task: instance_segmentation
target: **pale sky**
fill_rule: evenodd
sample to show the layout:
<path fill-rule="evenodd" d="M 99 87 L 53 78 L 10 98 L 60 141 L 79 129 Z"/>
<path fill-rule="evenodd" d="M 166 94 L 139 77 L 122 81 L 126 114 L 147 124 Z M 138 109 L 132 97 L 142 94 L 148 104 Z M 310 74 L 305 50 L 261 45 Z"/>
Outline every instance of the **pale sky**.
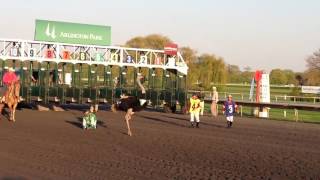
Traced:
<path fill-rule="evenodd" d="M 270 70 L 274 68 L 285 68 L 303 72 L 306 68 L 305 59 L 320 47 L 320 0 L 189 0 L 85 0 L 12 0 L 1 1 L 0 12 L 0 38 L 17 38 L 29 40 L 33 40 L 35 19 L 43 19 L 91 24 L 108 25 L 112 26 L 112 45 L 123 44 L 132 37 L 157 33 L 167 36 L 181 46 L 189 46 L 195 49 L 200 53 L 212 53 L 225 59 L 226 63 L 237 65 L 241 67 L 249 66 L 253 69 L 259 69 Z"/>

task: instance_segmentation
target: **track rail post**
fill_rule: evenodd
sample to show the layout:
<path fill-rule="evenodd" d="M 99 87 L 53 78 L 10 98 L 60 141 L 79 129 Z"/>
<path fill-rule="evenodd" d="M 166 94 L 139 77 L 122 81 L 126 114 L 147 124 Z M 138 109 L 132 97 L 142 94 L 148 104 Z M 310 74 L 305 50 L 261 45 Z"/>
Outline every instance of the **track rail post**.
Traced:
<path fill-rule="evenodd" d="M 299 120 L 299 116 L 298 109 L 294 109 L 295 115 L 295 121 L 298 122 Z"/>

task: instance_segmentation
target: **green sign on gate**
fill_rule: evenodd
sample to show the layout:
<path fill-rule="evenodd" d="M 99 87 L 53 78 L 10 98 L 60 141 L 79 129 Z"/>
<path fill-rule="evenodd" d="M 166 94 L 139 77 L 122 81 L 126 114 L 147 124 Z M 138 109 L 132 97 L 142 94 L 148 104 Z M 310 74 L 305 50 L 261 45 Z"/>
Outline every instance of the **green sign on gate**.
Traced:
<path fill-rule="evenodd" d="M 65 43 L 75 44 L 94 45 L 99 45 L 106 46 L 111 44 L 111 27 L 109 26 L 93 25 L 74 23 L 63 22 L 43 20 L 36 20 L 35 25 L 35 35 L 34 39 L 38 41 L 58 42 Z"/>

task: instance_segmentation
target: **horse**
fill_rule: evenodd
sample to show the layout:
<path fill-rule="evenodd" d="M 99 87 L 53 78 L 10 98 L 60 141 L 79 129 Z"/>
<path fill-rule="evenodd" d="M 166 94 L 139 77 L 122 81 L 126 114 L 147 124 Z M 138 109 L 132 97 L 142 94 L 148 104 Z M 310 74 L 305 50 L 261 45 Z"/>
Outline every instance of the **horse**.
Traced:
<path fill-rule="evenodd" d="M 0 103 L 0 113 L 2 112 L 4 107 L 6 103 L 10 111 L 9 120 L 15 122 L 15 113 L 17 106 L 19 102 L 19 99 L 20 83 L 21 82 L 17 81 L 12 83 L 8 86 L 6 93 L 5 91 L 5 101 L 4 103 Z"/>
<path fill-rule="evenodd" d="M 144 99 L 146 95 L 146 93 L 145 89 L 141 83 L 142 76 L 138 76 L 137 79 L 137 83 L 140 88 L 142 92 L 142 98 L 141 99 L 134 96 L 130 96 L 122 95 L 120 99 L 117 103 L 113 104 L 111 108 L 112 112 L 115 112 L 119 110 L 124 111 L 126 112 L 125 119 L 125 120 L 127 127 L 128 132 L 126 133 L 130 136 L 132 136 L 132 133 L 130 127 L 130 122 L 134 113 L 142 110 L 146 107 L 148 103 L 147 103 L 146 99 Z"/>

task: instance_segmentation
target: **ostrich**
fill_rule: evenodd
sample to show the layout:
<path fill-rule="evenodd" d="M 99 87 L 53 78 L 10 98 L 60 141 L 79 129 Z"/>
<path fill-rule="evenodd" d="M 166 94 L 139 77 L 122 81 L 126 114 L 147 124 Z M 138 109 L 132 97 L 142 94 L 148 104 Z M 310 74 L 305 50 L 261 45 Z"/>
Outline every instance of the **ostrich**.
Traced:
<path fill-rule="evenodd" d="M 126 133 L 130 136 L 132 136 L 132 133 L 130 127 L 130 120 L 132 120 L 132 115 L 133 117 L 134 113 L 142 110 L 147 106 L 146 95 L 146 91 L 142 84 L 141 83 L 142 76 L 138 75 L 137 79 L 137 83 L 140 88 L 142 92 L 142 98 L 139 98 L 135 96 L 130 96 L 123 94 L 121 96 L 119 101 L 114 104 L 113 104 L 111 108 L 112 112 L 115 112 L 119 110 L 124 111 L 126 112 L 125 119 L 127 127 L 128 133 Z"/>

